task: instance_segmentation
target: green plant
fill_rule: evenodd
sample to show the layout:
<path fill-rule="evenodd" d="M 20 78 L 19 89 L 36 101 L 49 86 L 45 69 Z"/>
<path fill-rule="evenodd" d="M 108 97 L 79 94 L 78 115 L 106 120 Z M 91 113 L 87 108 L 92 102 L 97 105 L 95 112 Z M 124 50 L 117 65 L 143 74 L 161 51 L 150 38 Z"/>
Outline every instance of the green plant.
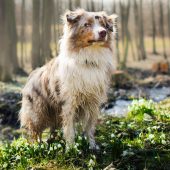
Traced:
<path fill-rule="evenodd" d="M 141 99 L 139 100 L 133 100 L 132 104 L 130 105 L 128 109 L 129 109 L 128 117 L 131 119 L 133 118 L 134 120 L 139 121 L 139 122 L 144 120 L 148 120 L 148 121 L 153 119 L 158 113 L 157 109 L 156 111 L 155 103 L 151 100 Z"/>
<path fill-rule="evenodd" d="M 101 150 L 96 151 L 90 150 L 88 140 L 83 136 L 78 133 L 75 140 L 75 144 L 67 148 L 63 138 L 61 130 L 57 131 L 58 137 L 54 142 L 50 143 L 44 142 L 40 144 L 36 143 L 30 143 L 22 137 L 15 140 L 10 143 L 6 143 L 0 146 L 0 169 L 9 170 L 22 170 L 36 168 L 48 169 L 49 167 L 55 169 L 62 167 L 69 169 L 102 169 L 111 163 L 118 169 L 140 169 L 144 168 L 151 169 L 166 169 L 170 163 L 170 142 L 169 119 L 166 115 L 160 118 L 160 113 L 167 113 L 166 108 L 165 111 L 162 104 L 161 107 L 161 111 L 155 102 L 144 100 L 134 101 L 130 107 L 130 116 L 127 118 L 122 118 L 104 117 L 102 121 L 103 123 L 98 125 L 96 131 L 96 140 Z M 149 115 L 152 121 L 145 120 L 145 114 Z M 138 120 L 138 115 L 140 115 L 142 118 Z"/>

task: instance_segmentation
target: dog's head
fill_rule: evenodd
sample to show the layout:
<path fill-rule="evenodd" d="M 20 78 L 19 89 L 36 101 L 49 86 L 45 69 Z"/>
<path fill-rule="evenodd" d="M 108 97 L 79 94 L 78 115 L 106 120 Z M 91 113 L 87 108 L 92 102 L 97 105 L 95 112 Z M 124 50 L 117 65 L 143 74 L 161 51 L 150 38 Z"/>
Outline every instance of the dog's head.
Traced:
<path fill-rule="evenodd" d="M 116 31 L 115 22 L 116 24 L 117 15 L 113 15 L 109 16 L 104 12 L 88 12 L 82 9 L 78 9 L 75 11 L 67 11 L 63 18 L 64 20 L 64 38 L 68 39 L 72 50 L 77 50 L 86 47 L 90 47 L 94 46 L 110 48 L 110 46 L 114 36 L 114 34 Z"/>

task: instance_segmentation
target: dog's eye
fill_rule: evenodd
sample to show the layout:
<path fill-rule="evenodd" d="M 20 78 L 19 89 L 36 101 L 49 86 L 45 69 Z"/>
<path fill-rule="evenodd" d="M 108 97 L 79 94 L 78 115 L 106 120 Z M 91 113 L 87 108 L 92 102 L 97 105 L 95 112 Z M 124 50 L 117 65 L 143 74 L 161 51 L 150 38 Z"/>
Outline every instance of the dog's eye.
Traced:
<path fill-rule="evenodd" d="M 84 26 L 86 27 L 90 27 L 92 25 L 88 23 L 85 23 Z"/>

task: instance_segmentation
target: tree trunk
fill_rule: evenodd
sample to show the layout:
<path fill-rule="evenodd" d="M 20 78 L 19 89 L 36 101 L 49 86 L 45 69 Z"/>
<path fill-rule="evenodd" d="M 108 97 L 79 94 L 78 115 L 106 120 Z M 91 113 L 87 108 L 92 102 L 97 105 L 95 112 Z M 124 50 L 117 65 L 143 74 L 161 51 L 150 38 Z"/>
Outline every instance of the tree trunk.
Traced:
<path fill-rule="evenodd" d="M 154 0 L 152 0 L 151 3 L 151 11 L 152 25 L 152 34 L 153 48 L 153 54 L 157 54 L 156 49 L 156 40 L 155 42 L 156 36 L 156 27 L 155 18 L 154 5 Z"/>
<path fill-rule="evenodd" d="M 0 38 L 1 36 L 0 45 L 0 80 L 3 81 L 8 81 L 12 80 L 12 67 L 11 60 L 12 62 L 12 57 L 11 53 L 13 48 L 12 47 L 10 38 L 11 34 L 10 26 L 11 26 L 11 17 L 9 9 L 11 9 L 11 4 L 12 0 L 0 0 Z"/>
<path fill-rule="evenodd" d="M 25 14 L 25 0 L 22 0 L 21 16 L 21 67 L 24 68 L 24 61 L 25 47 L 25 19 L 26 21 Z"/>
<path fill-rule="evenodd" d="M 164 27 L 164 18 L 163 9 L 163 5 L 161 0 L 159 0 L 160 15 L 159 22 L 160 27 L 160 31 L 162 39 L 163 47 L 163 55 L 165 59 L 167 59 L 166 48 L 165 38 Z"/>
<path fill-rule="evenodd" d="M 58 44 L 57 43 L 57 35 L 58 37 L 56 30 L 56 23 L 57 25 L 56 18 L 56 5 L 54 2 L 53 11 L 53 36 L 55 48 L 55 56 L 56 56 Z"/>
<path fill-rule="evenodd" d="M 32 69 L 35 69 L 36 67 L 41 65 L 40 52 L 40 0 L 32 0 L 33 6 L 33 16 L 32 20 L 33 24 L 32 33 Z"/>
<path fill-rule="evenodd" d="M 43 0 L 43 10 L 42 27 L 42 37 L 41 35 L 42 39 L 41 41 L 42 43 L 41 64 L 42 65 L 47 61 L 45 60 L 49 60 L 52 55 L 51 48 L 50 49 L 51 37 L 51 31 L 52 21 L 53 15 L 51 11 L 53 10 L 54 3 L 53 0 Z"/>
<path fill-rule="evenodd" d="M 75 0 L 75 4 L 76 8 L 80 8 L 81 6 L 81 0 Z"/>
<path fill-rule="evenodd" d="M 135 42 L 137 51 L 138 59 L 139 60 L 141 60 L 142 57 L 141 56 L 140 50 L 138 49 L 140 49 L 139 34 L 139 11 L 138 4 L 136 0 L 134 0 L 133 8 L 134 12 L 135 26 Z"/>
<path fill-rule="evenodd" d="M 89 0 L 86 1 L 87 7 L 87 11 L 91 11 Z"/>
<path fill-rule="evenodd" d="M 104 7 L 103 0 L 101 0 L 101 11 L 105 10 L 104 9 Z"/>
<path fill-rule="evenodd" d="M 69 10 L 73 10 L 73 7 L 72 0 L 69 0 Z"/>
<path fill-rule="evenodd" d="M 93 11 L 94 13 L 95 9 L 95 5 L 93 0 L 91 0 L 91 11 Z"/>
<path fill-rule="evenodd" d="M 56 5 L 56 9 L 55 7 L 56 11 L 57 25 L 57 36 L 58 40 L 60 36 L 60 20 L 61 10 L 62 6 L 60 5 L 62 5 L 60 1 L 59 3 L 59 0 L 57 0 Z"/>
<path fill-rule="evenodd" d="M 129 41 L 131 48 L 132 55 L 134 62 L 136 59 L 136 57 L 134 47 L 133 40 L 131 36 L 130 31 L 129 32 Z"/>
<path fill-rule="evenodd" d="M 139 33 L 140 35 L 140 48 L 142 59 L 145 60 L 146 58 L 146 54 L 144 40 L 144 27 L 143 22 L 144 24 L 143 19 L 143 0 L 140 0 L 140 7 L 139 14 L 140 12 L 139 24 L 140 28 L 139 26 L 140 30 L 139 28 L 140 32 Z"/>
<path fill-rule="evenodd" d="M 124 46 L 124 50 L 123 59 L 121 63 L 121 69 L 127 68 L 126 67 L 127 60 L 129 47 L 130 38 L 130 34 L 128 26 L 130 11 L 130 7 L 131 5 L 130 0 L 128 0 L 128 3 L 126 7 L 126 4 L 121 4 L 122 10 L 123 10 L 122 17 L 123 19 L 124 17 L 123 21 L 124 29 L 124 37 L 125 35 L 123 42 Z"/>
<path fill-rule="evenodd" d="M 115 38 L 116 43 L 115 41 L 116 46 L 115 53 L 116 57 L 117 67 L 119 68 L 120 63 L 120 59 L 119 46 L 119 42 L 118 27 L 118 19 L 116 19 L 114 25 L 114 26 L 117 30 L 116 31 L 116 40 Z M 115 0 L 113 2 L 113 13 L 116 13 L 116 5 Z"/>
<path fill-rule="evenodd" d="M 168 0 L 168 1 L 167 4 L 168 2 L 167 8 L 168 6 L 168 35 L 170 40 L 170 0 Z"/>
<path fill-rule="evenodd" d="M 8 28 L 10 39 L 11 56 L 11 58 L 13 65 L 13 72 L 15 73 L 19 73 L 20 71 L 18 60 L 17 53 L 17 32 L 16 27 L 15 10 L 15 4 L 13 0 L 6 0 L 7 12 L 6 10 L 7 15 L 7 19 L 9 22 L 9 26 Z"/>
<path fill-rule="evenodd" d="M 115 0 L 113 0 L 113 13 L 116 13 L 116 5 Z"/>
<path fill-rule="evenodd" d="M 124 22 L 126 22 L 124 16 L 126 17 L 124 14 L 125 11 L 124 6 L 121 0 L 119 2 L 120 13 L 121 27 L 121 31 L 122 43 L 124 47 L 125 32 Z"/>

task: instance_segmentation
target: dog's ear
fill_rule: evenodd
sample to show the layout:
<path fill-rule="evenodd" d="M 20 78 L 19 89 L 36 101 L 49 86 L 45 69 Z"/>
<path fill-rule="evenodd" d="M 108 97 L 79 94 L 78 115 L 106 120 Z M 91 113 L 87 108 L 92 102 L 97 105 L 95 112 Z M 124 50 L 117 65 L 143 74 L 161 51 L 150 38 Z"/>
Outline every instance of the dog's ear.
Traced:
<path fill-rule="evenodd" d="M 106 25 L 107 29 L 113 32 L 117 32 L 117 28 L 118 16 L 115 14 L 113 14 L 109 16 L 103 16 L 105 17 Z"/>
<path fill-rule="evenodd" d="M 82 15 L 83 14 L 78 11 L 67 11 L 65 14 L 65 18 L 68 23 L 72 24 L 77 23 L 80 19 Z"/>

